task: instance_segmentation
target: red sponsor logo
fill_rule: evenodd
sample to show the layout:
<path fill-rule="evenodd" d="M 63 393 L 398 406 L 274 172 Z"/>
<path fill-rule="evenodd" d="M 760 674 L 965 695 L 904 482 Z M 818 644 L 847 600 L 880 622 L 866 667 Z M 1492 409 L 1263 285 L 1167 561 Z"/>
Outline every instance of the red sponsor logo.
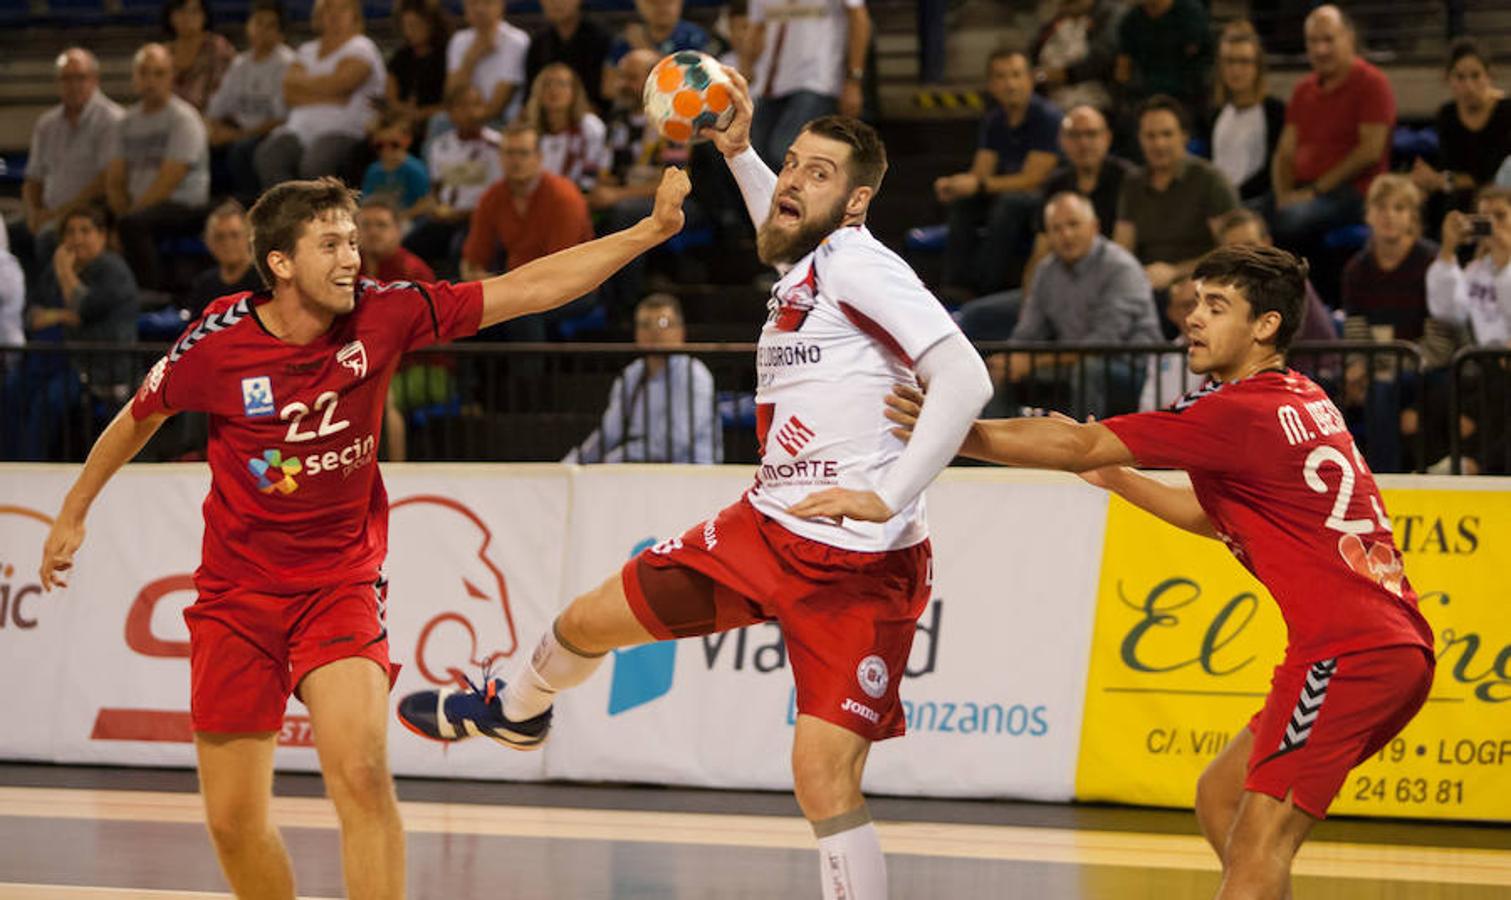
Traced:
<path fill-rule="evenodd" d="M 798 456 L 800 451 L 815 437 L 815 432 L 795 416 L 791 416 L 778 430 L 775 437 L 778 444 L 792 457 Z"/>

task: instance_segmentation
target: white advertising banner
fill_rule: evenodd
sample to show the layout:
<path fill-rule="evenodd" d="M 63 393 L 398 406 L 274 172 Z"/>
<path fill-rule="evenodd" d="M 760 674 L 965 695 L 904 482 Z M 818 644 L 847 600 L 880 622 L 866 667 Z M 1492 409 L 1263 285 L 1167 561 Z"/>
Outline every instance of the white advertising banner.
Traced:
<path fill-rule="evenodd" d="M 935 556 L 934 596 L 920 621 L 903 687 L 910 735 L 877 746 L 868 769 L 868 789 L 884 793 L 1068 799 L 1072 795 L 1106 503 L 1101 494 L 1070 479 L 984 470 L 951 471 L 928 495 Z M 0 466 L 0 676 L 9 687 L 0 703 L 6 721 L 28 725 L 0 732 L 0 758 L 191 766 L 187 635 L 181 611 L 191 602 L 202 529 L 199 507 L 209 480 L 204 466 L 143 465 L 123 469 L 96 503 L 68 590 L 43 596 L 36 587 L 41 541 L 76 466 Z M 388 621 L 392 657 L 403 665 L 394 695 L 494 670 L 511 672 L 566 601 L 615 574 L 637 548 L 680 533 L 738 498 L 751 481 L 746 467 L 385 466 L 391 506 Z M 391 764 L 401 774 L 516 779 L 561 778 L 763 788 L 790 787 L 788 760 L 795 711 L 791 677 L 779 629 L 768 623 L 731 633 L 615 652 L 593 679 L 561 700 L 554 739 L 541 754 L 512 753 L 481 739 L 445 749 L 391 725 Z M 276 761 L 287 770 L 316 768 L 307 712 L 291 699 Z"/>

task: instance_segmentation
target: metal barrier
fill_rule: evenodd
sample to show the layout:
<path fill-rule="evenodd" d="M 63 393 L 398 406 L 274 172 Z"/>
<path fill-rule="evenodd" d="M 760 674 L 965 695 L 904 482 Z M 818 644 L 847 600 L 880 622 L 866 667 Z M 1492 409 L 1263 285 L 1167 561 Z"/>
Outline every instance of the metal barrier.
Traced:
<path fill-rule="evenodd" d="M 1511 349 L 1467 348 L 1457 352 L 1450 366 L 1452 376 L 1447 419 L 1452 474 L 1511 474 L 1511 410 Z"/>
<path fill-rule="evenodd" d="M 753 463 L 757 460 L 755 344 L 689 344 L 670 349 L 622 344 L 460 344 L 418 350 L 403 359 L 391 387 L 384 457 L 428 461 L 615 461 Z M 1504 373 L 1506 352 L 1476 351 L 1461 354 L 1451 369 L 1427 370 L 1418 349 L 1408 342 L 1296 344 L 1290 363 L 1316 380 L 1336 402 L 1375 471 L 1420 471 L 1463 450 L 1446 422 L 1458 420 L 1460 404 L 1501 402 L 1501 422 L 1508 402 L 1504 379 L 1487 381 L 1487 357 L 1501 357 L 1493 372 Z M 0 459 L 80 461 L 136 384 L 167 347 L 69 344 L 0 348 Z M 1203 382 L 1186 369 L 1183 348 L 1177 345 L 1057 345 L 1002 342 L 979 344 L 999 387 L 986 415 L 1018 415 L 1035 408 L 1057 409 L 1082 419 L 1164 407 Z M 143 451 L 144 460 L 202 459 L 207 430 L 202 416 L 176 416 Z M 1489 389 L 1461 397 L 1471 374 Z"/>

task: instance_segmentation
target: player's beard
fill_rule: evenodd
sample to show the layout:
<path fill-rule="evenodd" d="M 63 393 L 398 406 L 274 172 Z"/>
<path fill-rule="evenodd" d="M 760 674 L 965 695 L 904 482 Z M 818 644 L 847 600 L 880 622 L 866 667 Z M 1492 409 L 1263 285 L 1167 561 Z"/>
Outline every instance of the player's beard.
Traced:
<path fill-rule="evenodd" d="M 845 217 L 846 198 L 840 197 L 828 212 L 815 217 L 812 221 L 802 223 L 794 230 L 789 232 L 777 230 L 771 217 L 757 230 L 757 250 L 759 259 L 766 265 L 789 265 L 811 253 L 822 241 L 841 226 Z"/>

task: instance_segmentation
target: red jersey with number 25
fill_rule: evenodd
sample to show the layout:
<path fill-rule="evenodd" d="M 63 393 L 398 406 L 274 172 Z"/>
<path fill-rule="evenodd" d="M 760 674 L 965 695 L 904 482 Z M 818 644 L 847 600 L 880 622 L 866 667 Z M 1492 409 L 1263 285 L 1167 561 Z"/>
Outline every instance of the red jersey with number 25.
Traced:
<path fill-rule="evenodd" d="M 156 412 L 202 411 L 209 415 L 208 456 L 213 483 L 203 506 L 205 525 L 201 566 L 195 578 L 203 590 L 238 587 L 276 594 L 292 594 L 334 584 L 375 579 L 386 553 L 388 499 L 376 465 L 377 446 L 390 380 L 402 355 L 412 349 L 476 333 L 481 318 L 482 292 L 480 284 L 378 283 L 364 280 L 357 284 L 354 311 L 337 318 L 327 333 L 307 345 L 288 344 L 269 333 L 256 312 L 271 297 L 264 293 L 243 293 L 214 300 L 149 373 L 131 403 L 137 420 Z"/>
<path fill-rule="evenodd" d="M 1144 467 L 1186 469 L 1201 506 L 1232 553 L 1264 584 L 1278 604 L 1289 631 L 1287 662 L 1315 661 L 1365 649 L 1417 644 L 1432 652 L 1432 635 L 1407 577 L 1379 491 L 1337 408 L 1319 387 L 1303 375 L 1289 370 L 1265 372 L 1230 383 L 1212 382 L 1164 410 L 1111 418 L 1103 423 L 1117 435 Z"/>

